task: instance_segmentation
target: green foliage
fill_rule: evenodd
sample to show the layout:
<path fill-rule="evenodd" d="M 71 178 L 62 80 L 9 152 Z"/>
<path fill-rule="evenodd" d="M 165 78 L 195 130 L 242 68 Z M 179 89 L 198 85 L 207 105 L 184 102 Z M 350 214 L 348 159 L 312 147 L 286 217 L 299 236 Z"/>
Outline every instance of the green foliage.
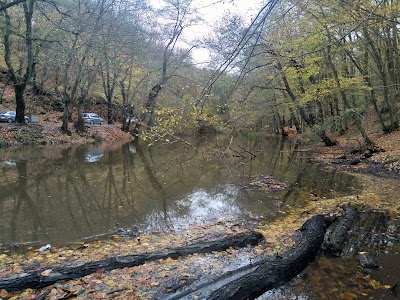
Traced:
<path fill-rule="evenodd" d="M 172 108 L 166 107 L 155 110 L 155 125 L 148 130 L 141 133 L 141 138 L 151 144 L 158 141 L 171 142 L 179 135 L 190 133 L 194 133 L 198 128 L 206 126 L 210 128 L 212 127 L 216 128 L 221 127 L 223 123 L 219 116 L 209 112 L 207 107 L 203 108 L 201 116 L 199 113 L 199 109 L 194 105 L 189 104 L 180 108 Z"/>
<path fill-rule="evenodd" d="M 327 122 L 326 123 L 326 128 L 330 130 L 332 132 L 338 132 L 342 129 L 342 125 L 344 121 L 342 116 L 334 116 L 330 118 L 329 118 Z"/>

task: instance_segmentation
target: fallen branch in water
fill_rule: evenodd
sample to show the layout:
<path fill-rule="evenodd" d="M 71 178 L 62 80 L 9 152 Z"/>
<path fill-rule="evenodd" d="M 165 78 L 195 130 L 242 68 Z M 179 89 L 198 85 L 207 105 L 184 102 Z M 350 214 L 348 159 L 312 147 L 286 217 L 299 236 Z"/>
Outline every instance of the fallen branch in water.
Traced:
<path fill-rule="evenodd" d="M 342 252 L 344 244 L 348 238 L 348 232 L 352 226 L 358 216 L 358 212 L 354 209 L 348 208 L 345 215 L 339 219 L 339 221 L 336 226 L 331 227 L 326 234 L 324 242 L 322 246 L 322 250 L 329 256 L 338 257 Z"/>

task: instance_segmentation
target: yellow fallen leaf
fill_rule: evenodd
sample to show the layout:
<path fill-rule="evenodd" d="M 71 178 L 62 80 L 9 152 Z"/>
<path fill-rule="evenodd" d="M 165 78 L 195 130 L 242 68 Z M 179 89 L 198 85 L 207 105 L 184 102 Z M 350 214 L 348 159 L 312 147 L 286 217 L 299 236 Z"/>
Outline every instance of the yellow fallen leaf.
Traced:
<path fill-rule="evenodd" d="M 159 286 L 159 282 L 153 282 L 152 281 L 151 286 Z"/>
<path fill-rule="evenodd" d="M 29 297 L 29 293 L 25 292 L 23 292 L 19 297 L 19 299 L 23 300 L 27 300 Z"/>
<path fill-rule="evenodd" d="M 164 261 L 167 263 L 171 263 L 175 261 L 173 258 L 169 257 Z"/>
<path fill-rule="evenodd" d="M 390 289 L 393 287 L 390 285 L 384 285 L 383 287 L 386 289 Z"/>
<path fill-rule="evenodd" d="M 342 299 L 345 300 L 353 300 L 357 298 L 357 295 L 353 293 L 345 293 L 342 295 Z"/>
<path fill-rule="evenodd" d="M 41 273 L 42 276 L 49 276 L 49 275 L 52 271 L 54 269 L 48 269 L 42 272 Z"/>
<path fill-rule="evenodd" d="M 373 279 L 371 279 L 370 282 L 370 284 L 373 289 L 378 289 L 380 286 L 379 282 Z"/>
<path fill-rule="evenodd" d="M 233 253 L 234 251 L 235 250 L 231 247 L 230 247 L 225 251 L 228 253 Z"/>
<path fill-rule="evenodd" d="M 111 287 L 115 286 L 117 284 L 112 280 L 107 280 L 106 284 Z"/>

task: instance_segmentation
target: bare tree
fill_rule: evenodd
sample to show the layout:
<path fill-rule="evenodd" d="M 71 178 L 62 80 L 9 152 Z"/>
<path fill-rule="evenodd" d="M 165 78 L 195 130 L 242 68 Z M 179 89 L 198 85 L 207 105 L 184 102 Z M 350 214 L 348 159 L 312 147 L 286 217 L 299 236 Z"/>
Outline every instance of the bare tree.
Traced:
<path fill-rule="evenodd" d="M 186 0 L 182 1 L 176 0 L 170 0 L 166 1 L 167 6 L 159 12 L 166 15 L 164 16 L 171 21 L 172 26 L 168 29 L 167 27 L 167 39 L 163 51 L 163 57 L 161 71 L 161 75 L 157 82 L 152 87 L 150 92 L 149 92 L 147 100 L 144 105 L 144 111 L 141 115 L 140 121 L 141 125 L 149 128 L 154 126 L 154 111 L 157 98 L 163 87 L 179 67 L 179 62 L 173 67 L 171 63 L 177 43 L 179 40 L 184 29 L 196 22 L 196 18 L 190 7 L 192 0 Z M 189 52 L 186 52 L 186 57 L 189 57 Z"/>

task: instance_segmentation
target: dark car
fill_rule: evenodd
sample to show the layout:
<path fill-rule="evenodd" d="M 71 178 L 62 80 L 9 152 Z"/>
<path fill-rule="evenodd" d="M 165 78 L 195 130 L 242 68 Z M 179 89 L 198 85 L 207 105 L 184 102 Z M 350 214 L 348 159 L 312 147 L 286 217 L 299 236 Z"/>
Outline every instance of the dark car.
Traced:
<path fill-rule="evenodd" d="M 0 112 L 0 122 L 6 122 L 10 123 L 15 122 L 16 116 L 16 112 L 14 111 L 7 111 L 5 112 Z M 29 119 L 26 115 L 25 117 L 25 123 L 28 123 L 29 121 Z"/>
<path fill-rule="evenodd" d="M 101 117 L 94 113 L 83 113 L 82 116 L 84 123 L 93 124 L 98 124 L 102 125 L 103 121 L 103 119 Z"/>

